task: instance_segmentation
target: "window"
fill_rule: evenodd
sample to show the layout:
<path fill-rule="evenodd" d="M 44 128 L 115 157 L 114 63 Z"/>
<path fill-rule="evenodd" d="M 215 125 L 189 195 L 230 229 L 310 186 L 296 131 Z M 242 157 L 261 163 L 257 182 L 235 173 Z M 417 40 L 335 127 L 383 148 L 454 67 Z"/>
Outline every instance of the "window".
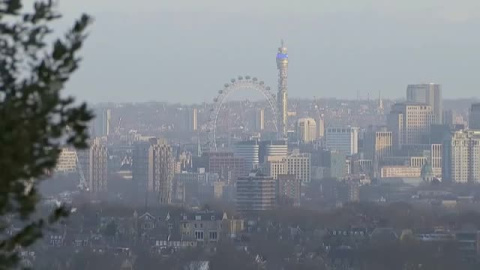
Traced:
<path fill-rule="evenodd" d="M 204 232 L 202 231 L 195 231 L 195 239 L 198 240 L 203 241 L 204 239 Z"/>
<path fill-rule="evenodd" d="M 212 231 L 210 232 L 209 233 L 209 240 L 212 241 L 216 241 L 218 238 L 217 239 L 218 235 L 217 231 Z"/>

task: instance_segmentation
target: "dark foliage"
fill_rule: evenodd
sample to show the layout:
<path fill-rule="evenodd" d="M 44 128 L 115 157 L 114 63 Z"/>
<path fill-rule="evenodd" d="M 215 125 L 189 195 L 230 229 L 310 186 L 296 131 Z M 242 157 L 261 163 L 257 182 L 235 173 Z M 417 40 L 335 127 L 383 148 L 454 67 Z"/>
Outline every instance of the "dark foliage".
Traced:
<path fill-rule="evenodd" d="M 85 104 L 74 104 L 73 97 L 62 97 L 61 91 L 71 75 L 78 67 L 80 60 L 77 54 L 86 36 L 85 31 L 92 19 L 84 14 L 63 37 L 50 44 L 46 41 L 53 32 L 49 25 L 60 16 L 55 10 L 53 1 L 34 2 L 32 11 L 24 11 L 21 0 L 0 0 L 0 176 L 0 269 L 7 269 L 15 266 L 18 261 L 17 251 L 32 244 L 42 236 L 42 230 L 67 215 L 68 211 L 61 207 L 55 210 L 48 218 L 36 219 L 32 217 L 40 198 L 37 188 L 38 182 L 45 178 L 55 167 L 61 148 L 67 146 L 79 148 L 86 147 L 87 133 L 87 123 L 93 117 Z M 8 227 L 12 225 L 12 221 L 18 221 L 20 231 L 9 235 Z"/>

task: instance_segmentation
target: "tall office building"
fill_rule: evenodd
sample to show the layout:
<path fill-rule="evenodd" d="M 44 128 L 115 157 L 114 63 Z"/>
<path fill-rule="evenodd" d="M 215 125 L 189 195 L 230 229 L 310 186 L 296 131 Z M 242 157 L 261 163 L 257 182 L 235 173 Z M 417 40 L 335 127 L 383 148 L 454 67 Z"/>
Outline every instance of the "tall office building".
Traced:
<path fill-rule="evenodd" d="M 276 57 L 277 68 L 279 72 L 278 85 L 277 101 L 278 111 L 278 126 L 280 138 L 285 139 L 287 138 L 288 120 L 288 114 L 287 93 L 288 63 L 288 54 L 287 49 L 284 44 L 282 39 L 281 46 L 278 50 Z"/>
<path fill-rule="evenodd" d="M 418 84 L 408 85 L 407 90 L 407 102 L 411 102 L 427 104 L 431 106 L 433 111 L 434 119 L 433 123 L 438 124 L 442 124 L 443 112 L 442 99 L 442 95 L 441 86 L 438 84 L 431 83 L 429 84 Z"/>
<path fill-rule="evenodd" d="M 307 153 L 293 153 L 286 158 L 287 162 L 287 173 L 295 175 L 297 180 L 299 180 L 303 183 L 311 183 L 311 154 Z"/>
<path fill-rule="evenodd" d="M 393 136 L 391 131 L 388 131 L 386 127 L 383 127 L 377 130 L 370 130 L 365 134 L 364 143 L 364 150 L 365 158 L 372 161 L 373 167 L 374 177 L 378 174 L 381 163 L 383 158 L 393 155 Z"/>
<path fill-rule="evenodd" d="M 480 103 L 474 103 L 476 104 L 472 104 L 471 107 L 469 114 L 469 128 L 472 129 L 476 130 L 480 130 Z"/>
<path fill-rule="evenodd" d="M 186 130 L 192 132 L 197 131 L 198 127 L 198 118 L 197 120 L 198 114 L 198 109 L 196 108 L 188 108 L 186 111 L 187 115 L 186 116 Z"/>
<path fill-rule="evenodd" d="M 255 130 L 259 132 L 264 130 L 265 128 L 265 110 L 262 108 L 255 111 Z"/>
<path fill-rule="evenodd" d="M 322 166 L 326 169 L 324 173 L 323 177 L 330 178 L 335 178 L 338 180 L 344 179 L 345 175 L 346 175 L 347 169 L 346 157 L 345 153 L 333 150 L 326 150 L 321 152 Z"/>
<path fill-rule="evenodd" d="M 138 188 L 139 196 L 143 196 L 145 193 L 145 200 L 147 204 L 150 201 L 156 201 L 162 204 L 168 204 L 171 202 L 172 184 L 174 173 L 174 160 L 171 146 L 167 144 L 164 140 L 156 138 L 152 138 L 147 141 L 138 142 L 134 145 L 133 154 L 133 162 L 132 167 L 133 181 L 136 182 Z M 154 198 L 147 195 L 154 193 Z"/>
<path fill-rule="evenodd" d="M 454 126 L 455 122 L 456 115 L 454 111 L 452 110 L 445 110 L 444 109 L 443 114 L 442 124 L 450 127 Z"/>
<path fill-rule="evenodd" d="M 431 146 L 430 150 L 426 153 L 430 155 L 426 158 L 431 167 L 434 174 L 440 176 L 441 174 L 442 169 L 443 145 L 441 144 L 431 144 Z M 436 172 L 441 172 L 439 173 Z"/>
<path fill-rule="evenodd" d="M 276 179 L 278 178 L 278 175 L 284 175 L 288 173 L 288 165 L 286 157 L 281 157 L 269 156 L 263 166 L 265 174 Z"/>
<path fill-rule="evenodd" d="M 259 157 L 259 162 L 262 163 L 266 162 L 268 156 L 269 157 L 279 157 L 286 158 L 288 154 L 288 146 L 286 141 L 282 140 L 278 141 L 264 141 L 260 142 Z"/>
<path fill-rule="evenodd" d="M 86 181 L 88 190 L 91 192 L 96 192 L 107 191 L 108 167 L 108 158 L 107 149 L 106 145 L 101 142 L 100 138 L 97 137 L 91 142 L 90 147 L 86 150 L 78 151 L 77 153 L 80 164 L 82 169 L 83 175 Z"/>
<path fill-rule="evenodd" d="M 404 103 L 397 103 L 392 106 L 392 109 L 387 119 L 387 124 L 390 131 L 392 131 L 394 148 L 399 150 L 402 145 L 417 144 L 422 144 L 428 141 L 428 136 L 430 132 L 430 128 L 434 118 L 432 107 L 430 105 L 406 102 Z"/>
<path fill-rule="evenodd" d="M 453 133 L 450 138 L 444 141 L 443 146 L 443 155 L 442 159 L 443 163 L 443 181 L 447 181 L 455 183 L 476 183 L 480 182 L 480 131 L 472 130 L 461 130 Z"/>
<path fill-rule="evenodd" d="M 302 143 L 307 143 L 315 141 L 317 137 L 317 126 L 315 120 L 312 118 L 300 118 L 297 122 L 296 130 L 299 141 L 304 142 Z"/>
<path fill-rule="evenodd" d="M 218 174 L 207 173 L 203 170 L 199 170 L 198 172 L 183 172 L 175 174 L 173 180 L 172 195 L 172 199 L 182 203 L 186 202 L 193 203 L 200 201 L 206 201 L 212 198 L 214 190 L 211 184 L 218 182 L 219 178 Z"/>
<path fill-rule="evenodd" d="M 247 167 L 246 159 L 236 156 L 235 157 L 233 152 L 209 152 L 204 155 L 208 159 L 208 163 L 206 167 L 208 168 L 208 172 L 212 173 L 216 173 L 220 176 L 221 180 L 235 181 L 238 177 L 248 175 L 250 171 Z"/>
<path fill-rule="evenodd" d="M 454 126 L 452 125 L 445 124 L 439 125 L 435 124 L 430 126 L 430 135 L 429 137 L 430 143 L 435 144 L 439 144 L 443 143 L 444 139 L 445 139 L 450 135 L 451 131 Z"/>
<path fill-rule="evenodd" d="M 320 139 L 324 137 L 325 135 L 325 121 L 323 116 L 321 116 L 317 121 L 317 138 Z"/>
<path fill-rule="evenodd" d="M 243 158 L 245 160 L 247 168 L 246 169 L 250 171 L 251 170 L 257 169 L 259 164 L 259 146 L 257 142 L 258 141 L 244 141 L 236 144 L 234 148 L 234 155 L 237 157 Z"/>
<path fill-rule="evenodd" d="M 341 152 L 347 155 L 352 155 L 358 153 L 358 141 L 359 129 L 355 127 L 328 127 L 326 131 L 325 140 L 325 145 L 327 149 Z"/>
<path fill-rule="evenodd" d="M 276 188 L 276 181 L 271 177 L 262 175 L 259 173 L 251 173 L 247 176 L 239 177 L 236 183 L 236 202 L 237 210 L 241 212 L 273 210 L 275 208 L 277 199 Z"/>
<path fill-rule="evenodd" d="M 370 130 L 365 134 L 364 145 L 364 150 L 365 158 L 373 161 L 376 160 L 380 160 L 384 157 L 392 155 L 393 149 L 393 143 L 392 132 L 388 131 L 386 127 L 383 127 L 377 130 Z"/>
<path fill-rule="evenodd" d="M 95 116 L 94 120 L 92 122 L 93 124 L 92 137 L 102 137 L 110 135 L 111 110 L 107 108 L 96 108 L 94 112 Z"/>
<path fill-rule="evenodd" d="M 300 206 L 301 192 L 301 180 L 296 179 L 295 175 L 289 174 L 278 175 L 277 186 L 277 196 L 279 204 L 283 204 L 286 203 L 296 207 Z"/>

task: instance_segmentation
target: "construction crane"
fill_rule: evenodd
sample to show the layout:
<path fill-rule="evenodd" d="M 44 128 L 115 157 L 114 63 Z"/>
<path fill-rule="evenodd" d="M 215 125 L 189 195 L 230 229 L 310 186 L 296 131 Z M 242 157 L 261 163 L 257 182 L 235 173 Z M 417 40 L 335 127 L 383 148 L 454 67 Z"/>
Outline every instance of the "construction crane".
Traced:
<path fill-rule="evenodd" d="M 119 136 L 121 135 L 120 133 L 120 129 L 122 121 L 122 117 L 119 117 L 119 120 L 116 127 L 115 128 L 115 134 Z"/>
<path fill-rule="evenodd" d="M 87 182 L 85 178 L 82 165 L 78 157 L 78 151 L 75 151 L 76 168 L 78 172 L 79 176 L 79 185 L 76 187 L 78 188 L 82 191 L 89 191 L 88 183 Z M 71 129 L 68 125 L 66 128 L 67 132 L 70 132 L 71 130 Z"/>
<path fill-rule="evenodd" d="M 80 178 L 79 184 L 77 187 L 82 191 L 89 191 L 89 189 L 88 184 L 84 175 L 83 168 L 81 162 L 80 163 L 78 156 L 78 152 L 76 155 L 76 159 L 77 169 L 79 174 L 79 178 Z"/>
<path fill-rule="evenodd" d="M 323 119 L 324 117 L 324 116 L 321 112 L 321 110 L 320 105 L 318 100 L 315 95 L 314 98 L 314 108 L 316 112 L 318 119 Z"/>
<path fill-rule="evenodd" d="M 319 100 L 314 95 L 314 109 L 317 115 L 315 116 L 317 117 L 316 121 L 318 121 L 317 124 L 317 133 L 318 133 L 317 137 L 321 139 L 325 136 L 325 120 L 324 115 L 321 111 Z"/>

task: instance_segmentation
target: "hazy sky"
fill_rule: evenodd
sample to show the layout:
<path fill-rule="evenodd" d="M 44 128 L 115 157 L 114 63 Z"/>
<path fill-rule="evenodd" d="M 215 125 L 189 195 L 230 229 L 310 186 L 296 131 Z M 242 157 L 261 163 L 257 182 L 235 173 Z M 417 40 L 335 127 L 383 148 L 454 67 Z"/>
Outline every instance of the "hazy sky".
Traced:
<path fill-rule="evenodd" d="M 91 35 L 83 51 L 84 63 L 68 86 L 68 92 L 92 102 L 117 101 L 165 101 L 189 103 L 211 101 L 218 91 L 230 78 L 248 74 L 262 79 L 273 88 L 277 88 L 275 56 L 281 38 L 285 39 L 290 58 L 289 77 L 289 97 L 356 97 L 358 92 L 365 98 L 369 92 L 372 98 L 378 96 L 379 90 L 385 97 L 404 97 L 407 83 L 435 82 L 443 84 L 444 97 L 466 97 L 479 96 L 480 82 L 478 75 L 480 71 L 480 1 L 476 0 L 328 0 L 249 0 L 243 1 L 207 0 L 60 0 L 60 10 L 66 14 L 61 27 L 66 27 L 80 12 L 89 12 L 96 20 L 91 29 Z"/>

